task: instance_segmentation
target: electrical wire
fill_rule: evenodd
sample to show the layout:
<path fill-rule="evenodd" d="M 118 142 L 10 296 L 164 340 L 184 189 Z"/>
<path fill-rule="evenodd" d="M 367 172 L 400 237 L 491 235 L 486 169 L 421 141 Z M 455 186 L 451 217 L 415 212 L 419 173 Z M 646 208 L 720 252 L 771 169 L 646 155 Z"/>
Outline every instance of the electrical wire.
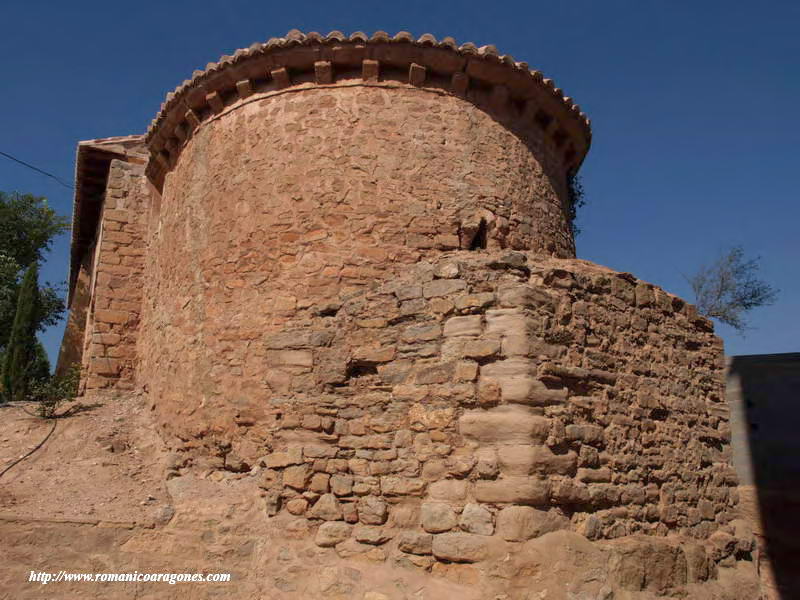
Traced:
<path fill-rule="evenodd" d="M 27 453 L 19 458 L 13 461 L 3 469 L 0 473 L 0 478 L 8 471 L 23 460 L 31 455 L 44 445 L 45 443 L 51 436 L 55 430 L 57 424 L 57 420 L 53 420 L 53 425 L 50 431 L 40 443 L 35 447 Z"/>
<path fill-rule="evenodd" d="M 35 166 L 30 164 L 4 152 L 0 151 L 0 155 L 20 164 L 37 172 L 53 179 L 61 185 L 69 189 L 74 189 L 73 186 L 65 182 L 56 176 Z"/>

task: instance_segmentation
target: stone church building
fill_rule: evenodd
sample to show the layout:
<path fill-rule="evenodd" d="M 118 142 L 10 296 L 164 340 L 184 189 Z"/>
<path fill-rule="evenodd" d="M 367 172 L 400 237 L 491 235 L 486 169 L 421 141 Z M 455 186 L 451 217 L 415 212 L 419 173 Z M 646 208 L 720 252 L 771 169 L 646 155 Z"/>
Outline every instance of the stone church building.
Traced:
<path fill-rule="evenodd" d="M 590 120 L 551 80 L 495 49 L 405 34 L 306 34 L 295 31 L 212 62 L 168 94 L 146 134 L 88 141 L 78 144 L 68 319 L 58 369 L 79 363 L 84 394 L 134 392 L 149 396 L 162 438 L 181 458 L 175 472 L 214 471 L 257 475 L 266 517 L 294 531 L 302 521 L 309 545 L 330 549 L 343 561 L 362 554 L 378 562 L 400 561 L 426 576 L 461 567 L 485 598 L 562 598 L 526 595 L 520 551 L 543 537 L 608 553 L 602 578 L 575 575 L 575 598 L 642 598 L 681 593 L 690 598 L 757 598 L 752 538 L 737 524 L 737 479 L 731 467 L 722 342 L 693 306 L 646 281 L 576 258 L 572 227 L 575 198 L 571 183 L 591 145 Z M 513 562 L 516 572 L 497 577 Z"/>

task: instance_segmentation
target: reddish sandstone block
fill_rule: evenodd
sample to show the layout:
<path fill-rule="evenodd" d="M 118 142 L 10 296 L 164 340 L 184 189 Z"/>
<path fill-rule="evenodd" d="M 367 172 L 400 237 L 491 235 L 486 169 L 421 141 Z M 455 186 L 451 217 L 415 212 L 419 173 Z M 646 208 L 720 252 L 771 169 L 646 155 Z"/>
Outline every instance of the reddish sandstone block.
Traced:
<path fill-rule="evenodd" d="M 114 324 L 124 324 L 128 322 L 130 315 L 127 311 L 102 309 L 95 310 L 95 319 L 99 322 Z"/>
<path fill-rule="evenodd" d="M 95 358 L 90 360 L 89 365 L 89 369 L 90 373 L 98 375 L 105 375 L 114 376 L 119 374 L 121 368 L 121 364 L 119 360 L 111 358 Z"/>

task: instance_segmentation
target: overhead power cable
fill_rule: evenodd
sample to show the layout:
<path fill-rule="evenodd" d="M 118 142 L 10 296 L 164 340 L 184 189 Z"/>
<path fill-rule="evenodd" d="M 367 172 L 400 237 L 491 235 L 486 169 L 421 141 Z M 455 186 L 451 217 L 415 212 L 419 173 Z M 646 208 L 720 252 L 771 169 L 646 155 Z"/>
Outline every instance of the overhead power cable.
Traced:
<path fill-rule="evenodd" d="M 53 179 L 61 185 L 69 189 L 73 189 L 73 186 L 65 182 L 58 177 L 33 165 L 32 165 L 13 156 L 4 152 L 0 151 L 0 155 L 31 169 L 37 172 Z"/>

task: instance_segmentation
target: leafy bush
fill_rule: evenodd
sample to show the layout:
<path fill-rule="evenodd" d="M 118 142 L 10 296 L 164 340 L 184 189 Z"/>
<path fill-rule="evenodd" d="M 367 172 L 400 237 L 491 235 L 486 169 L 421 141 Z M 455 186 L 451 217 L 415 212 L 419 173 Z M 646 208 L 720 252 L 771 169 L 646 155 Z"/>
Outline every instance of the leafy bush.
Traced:
<path fill-rule="evenodd" d="M 80 368 L 77 364 L 70 367 L 66 374 L 62 376 L 53 376 L 33 384 L 30 395 L 31 399 L 38 403 L 37 411 L 41 418 L 55 418 L 58 407 L 64 402 L 74 398 L 77 394 L 80 377 Z"/>

